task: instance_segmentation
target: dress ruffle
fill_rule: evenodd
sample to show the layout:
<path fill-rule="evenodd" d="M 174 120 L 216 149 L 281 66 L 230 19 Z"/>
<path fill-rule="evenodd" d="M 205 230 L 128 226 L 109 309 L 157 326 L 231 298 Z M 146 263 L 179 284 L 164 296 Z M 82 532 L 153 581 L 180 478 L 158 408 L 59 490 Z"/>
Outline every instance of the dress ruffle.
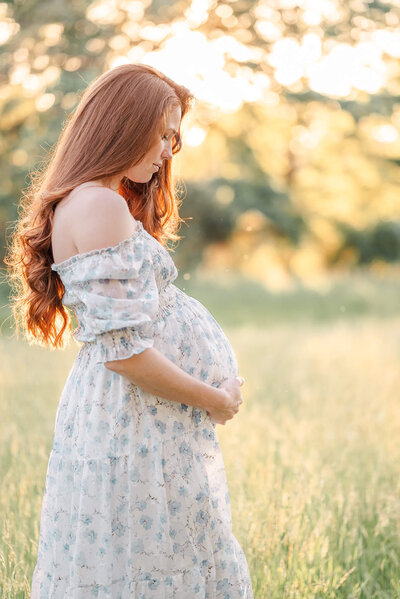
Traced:
<path fill-rule="evenodd" d="M 185 431 L 171 425 L 171 431 L 156 430 L 150 439 L 140 434 L 128 453 L 88 459 L 66 454 L 61 446 L 53 447 L 48 465 L 47 480 L 57 492 L 45 493 L 43 501 L 43 524 L 40 531 L 41 551 L 50 554 L 50 562 L 40 558 L 33 578 L 32 599 L 86 599 L 92 596 L 103 599 L 160 599 L 191 599 L 198 596 L 207 599 L 250 599 L 248 566 L 243 551 L 232 533 L 229 511 L 229 498 L 225 490 L 222 458 L 214 435 L 206 434 L 201 424 Z M 205 478 L 204 461 L 213 454 L 212 476 Z M 56 542 L 58 550 L 50 550 Z"/>
<path fill-rule="evenodd" d="M 163 281 L 157 281 L 154 258 L 148 236 L 139 220 L 138 227 L 130 238 L 121 241 L 117 245 L 93 250 L 72 257 L 60 263 L 52 265 L 52 270 L 57 271 L 62 278 L 65 288 L 63 303 L 73 310 L 80 324 L 73 336 L 79 341 L 90 343 L 95 342 L 97 346 L 96 361 L 103 362 L 127 358 L 153 346 L 153 321 L 159 307 L 159 290 L 178 275 L 173 261 L 161 276 L 165 277 Z M 160 246 L 170 260 L 169 254 Z"/>
<path fill-rule="evenodd" d="M 96 584 L 76 587 L 70 586 L 67 581 L 52 579 L 48 586 L 45 594 L 40 594 L 40 588 L 32 590 L 32 599 L 46 599 L 56 597 L 64 597 L 70 599 L 86 599 L 93 597 L 100 599 L 193 599 L 228 599 L 232 597 L 239 599 L 249 599 L 253 597 L 246 582 L 240 582 L 240 571 L 247 572 L 241 559 L 231 559 L 231 569 L 234 578 L 229 578 L 230 573 L 226 571 L 226 561 L 210 565 L 206 564 L 196 565 L 190 569 L 172 574 L 166 574 L 155 577 L 150 574 L 144 576 L 143 580 L 124 578 L 115 580 L 109 585 Z M 38 586 L 42 574 L 39 568 L 36 573 L 36 583 Z M 237 581 L 232 585 L 229 580 Z"/>

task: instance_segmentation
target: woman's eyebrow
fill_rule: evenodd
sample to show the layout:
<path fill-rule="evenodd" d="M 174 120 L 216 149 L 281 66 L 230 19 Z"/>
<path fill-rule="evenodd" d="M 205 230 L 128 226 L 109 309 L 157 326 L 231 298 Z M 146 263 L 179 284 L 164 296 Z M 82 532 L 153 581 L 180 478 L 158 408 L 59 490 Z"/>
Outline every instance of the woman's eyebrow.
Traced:
<path fill-rule="evenodd" d="M 169 128 L 165 130 L 167 131 L 171 131 L 176 134 L 177 132 L 175 129 Z"/>

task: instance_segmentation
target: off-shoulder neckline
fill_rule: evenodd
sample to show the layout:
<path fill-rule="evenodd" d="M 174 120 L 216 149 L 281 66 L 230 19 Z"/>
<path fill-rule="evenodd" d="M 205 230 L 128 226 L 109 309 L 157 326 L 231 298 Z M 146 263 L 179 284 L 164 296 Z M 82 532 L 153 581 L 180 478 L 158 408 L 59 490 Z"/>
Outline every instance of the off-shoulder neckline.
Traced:
<path fill-rule="evenodd" d="M 111 253 L 117 251 L 121 248 L 126 245 L 134 239 L 139 235 L 145 231 L 145 230 L 141 221 L 136 221 L 137 225 L 135 230 L 130 237 L 127 238 L 120 241 L 115 245 L 106 247 L 93 249 L 86 252 L 79 253 L 72 256 L 60 262 L 51 264 L 51 269 L 57 272 L 66 268 L 88 257 L 95 255 L 106 253 Z"/>

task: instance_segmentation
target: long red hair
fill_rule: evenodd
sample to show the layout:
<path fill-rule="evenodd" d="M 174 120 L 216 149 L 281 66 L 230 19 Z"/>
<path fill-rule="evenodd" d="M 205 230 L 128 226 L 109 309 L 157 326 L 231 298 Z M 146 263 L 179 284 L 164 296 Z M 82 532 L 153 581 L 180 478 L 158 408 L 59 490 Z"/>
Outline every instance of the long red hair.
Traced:
<path fill-rule="evenodd" d="M 186 87 L 179 85 L 151 66 L 142 64 L 126 64 L 112 69 L 97 77 L 84 92 L 77 107 L 69 117 L 54 148 L 45 161 L 31 176 L 31 183 L 23 193 L 19 208 L 20 216 L 12 235 L 5 259 L 13 294 L 10 298 L 17 334 L 20 329 L 30 342 L 56 348 L 65 346 L 65 337 L 71 338 L 71 319 L 62 302 L 64 287 L 58 274 L 50 268 L 53 260 L 51 241 L 55 206 L 76 187 L 83 183 L 100 179 L 105 182 L 140 161 L 155 142 L 165 125 L 165 119 L 171 106 L 180 106 L 182 119 L 187 112 L 194 97 Z M 178 210 L 180 204 L 171 168 L 171 161 L 165 161 L 159 171 L 146 183 L 135 183 L 124 177 L 120 183 L 119 192 L 126 200 L 133 217 L 141 221 L 145 229 L 164 245 L 169 240 L 179 241 L 177 230 L 181 220 Z M 172 145 L 173 155 L 181 149 L 180 127 Z"/>

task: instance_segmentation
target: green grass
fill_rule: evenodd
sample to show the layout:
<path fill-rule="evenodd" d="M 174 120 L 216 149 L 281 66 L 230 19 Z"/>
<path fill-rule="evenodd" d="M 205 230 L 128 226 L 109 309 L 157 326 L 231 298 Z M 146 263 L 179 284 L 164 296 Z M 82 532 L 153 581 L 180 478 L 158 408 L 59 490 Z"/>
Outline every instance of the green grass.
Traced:
<path fill-rule="evenodd" d="M 217 426 L 229 483 L 234 531 L 248 558 L 256 599 L 392 599 L 400 597 L 400 403 L 400 315 L 398 310 L 399 284 L 361 276 L 334 286 L 324 296 L 303 290 L 277 297 L 256 291 L 256 287 L 231 282 L 225 290 L 221 285 L 201 284 L 201 280 L 176 282 L 205 304 L 224 327 L 235 349 L 245 384 L 242 388 L 244 402 L 238 415 L 224 426 Z M 41 501 L 59 396 L 79 346 L 73 345 L 64 352 L 53 352 L 13 339 L 4 325 L 1 338 L 0 477 L 2 484 L 0 496 L 0 598 L 12 599 L 29 597 L 29 588 L 36 557 Z"/>
<path fill-rule="evenodd" d="M 307 598 L 379 599 L 400 597 L 400 445 L 400 406 L 398 401 L 400 384 L 400 318 L 383 321 L 375 318 L 366 318 L 353 323 L 345 321 L 328 324 L 280 325 L 271 330 L 244 327 L 230 332 L 231 341 L 237 349 L 240 371 L 246 380 L 243 390 L 244 403 L 238 415 L 224 427 L 218 429 L 230 486 L 235 529 L 248 558 L 257 599 Z"/>
<path fill-rule="evenodd" d="M 299 282 L 292 290 L 283 292 L 270 292 L 260 284 L 243 277 L 233 276 L 228 273 L 211 277 L 207 280 L 203 278 L 193 277 L 186 282 L 180 275 L 176 282 L 178 286 L 204 303 L 225 326 L 237 326 L 244 323 L 270 327 L 276 323 L 309 321 L 316 322 L 329 322 L 339 319 L 352 319 L 372 315 L 389 318 L 400 313 L 400 271 L 394 271 L 390 278 L 360 270 L 353 273 L 338 275 L 325 282 L 321 289 L 308 287 Z"/>

